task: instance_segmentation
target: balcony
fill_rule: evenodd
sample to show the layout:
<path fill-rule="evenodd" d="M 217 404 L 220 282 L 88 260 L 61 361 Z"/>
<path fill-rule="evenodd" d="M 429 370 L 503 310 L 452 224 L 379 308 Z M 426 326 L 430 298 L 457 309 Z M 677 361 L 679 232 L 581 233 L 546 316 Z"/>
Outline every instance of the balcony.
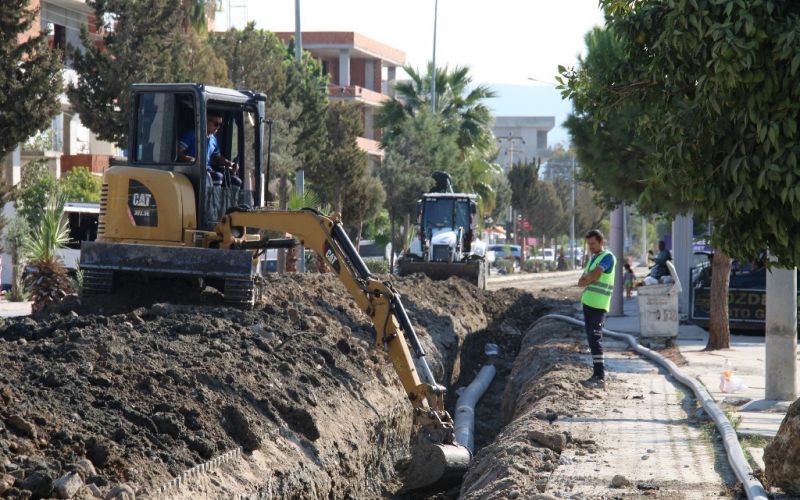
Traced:
<path fill-rule="evenodd" d="M 369 105 L 377 106 L 389 100 L 389 96 L 380 93 L 357 85 L 350 86 L 328 85 L 328 92 L 329 98 L 333 100 L 357 100 Z"/>

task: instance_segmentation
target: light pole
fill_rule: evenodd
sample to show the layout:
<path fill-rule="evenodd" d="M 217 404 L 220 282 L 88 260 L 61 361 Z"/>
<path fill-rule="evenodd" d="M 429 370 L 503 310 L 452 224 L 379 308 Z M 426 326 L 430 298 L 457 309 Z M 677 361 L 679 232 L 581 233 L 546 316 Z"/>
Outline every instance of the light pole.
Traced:
<path fill-rule="evenodd" d="M 522 142 L 522 144 L 526 144 L 524 138 L 520 136 L 513 136 L 510 131 L 507 137 L 498 137 L 495 139 L 499 142 L 505 141 L 508 143 L 507 146 L 506 154 L 508 157 L 508 161 L 506 167 L 506 175 L 510 170 L 513 165 L 514 142 L 518 140 Z M 508 222 L 512 223 L 514 222 L 513 213 L 513 207 L 509 206 L 508 210 L 507 217 Z"/>
<path fill-rule="evenodd" d="M 437 28 L 438 6 L 438 0 L 435 0 L 434 18 L 433 41 L 433 46 L 431 84 L 431 92 L 432 110 L 435 115 L 437 106 L 436 100 L 437 98 L 436 91 L 436 42 Z"/>
<path fill-rule="evenodd" d="M 575 234 L 575 214 L 576 192 L 576 179 L 575 174 L 576 166 L 575 157 L 573 153 L 571 164 L 572 189 L 571 190 L 571 213 L 570 236 L 570 269 L 575 269 L 575 254 L 574 250 Z"/>

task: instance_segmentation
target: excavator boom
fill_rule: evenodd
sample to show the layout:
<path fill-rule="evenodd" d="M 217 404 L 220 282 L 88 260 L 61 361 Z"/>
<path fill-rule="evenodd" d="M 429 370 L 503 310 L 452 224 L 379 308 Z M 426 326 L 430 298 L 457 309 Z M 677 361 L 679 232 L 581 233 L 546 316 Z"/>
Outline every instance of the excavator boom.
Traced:
<path fill-rule="evenodd" d="M 281 211 L 277 210 L 233 208 L 220 219 L 213 232 L 206 235 L 203 247 L 175 247 L 108 242 L 95 242 L 82 247 L 81 265 L 85 273 L 85 287 L 91 293 L 111 293 L 114 273 L 125 272 L 217 278 L 224 280 L 224 295 L 234 303 L 251 304 L 255 293 L 253 273 L 253 250 L 285 246 L 286 240 L 253 240 L 254 229 L 263 234 L 267 231 L 291 234 L 296 241 L 313 250 L 324 259 L 346 288 L 360 309 L 370 317 L 375 329 L 375 346 L 387 353 L 412 405 L 418 431 L 405 486 L 406 490 L 437 489 L 456 483 L 464 474 L 471 458 L 470 452 L 454 440 L 453 420 L 444 407 L 445 388 L 437 383 L 426 359 L 426 355 L 402 303 L 400 295 L 389 282 L 379 280 L 369 271 L 344 230 L 337 214 L 331 218 L 311 209 Z"/>
<path fill-rule="evenodd" d="M 223 249 L 230 249 L 249 244 L 243 238 L 236 239 L 235 234 L 246 234 L 248 228 L 286 232 L 325 259 L 362 310 L 370 316 L 376 332 L 376 347 L 387 352 L 414 409 L 416 422 L 420 428 L 409 469 L 406 473 L 406 490 L 437 489 L 458 482 L 465 472 L 471 458 L 470 452 L 454 440 L 452 417 L 444 408 L 445 388 L 437 384 L 426 360 L 424 351 L 397 292 L 390 283 L 377 280 L 369 271 L 344 230 L 338 216 L 327 217 L 314 210 L 305 209 L 298 211 L 238 210 L 226 214 L 215 228 Z"/>

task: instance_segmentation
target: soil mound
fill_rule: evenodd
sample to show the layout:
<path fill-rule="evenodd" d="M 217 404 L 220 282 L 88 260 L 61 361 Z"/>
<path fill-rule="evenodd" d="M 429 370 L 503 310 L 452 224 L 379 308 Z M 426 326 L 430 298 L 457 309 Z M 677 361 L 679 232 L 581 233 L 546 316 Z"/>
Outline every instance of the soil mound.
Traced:
<path fill-rule="evenodd" d="M 179 281 L 133 284 L 114 296 L 92 299 L 73 298 L 34 317 L 7 321 L 0 326 L 0 490 L 0 497 L 17 498 L 57 496 L 56 487 L 72 483 L 78 496 L 102 495 L 121 483 L 141 497 L 220 498 L 256 492 L 272 497 L 368 497 L 392 494 L 396 467 L 407 458 L 412 423 L 411 408 L 386 355 L 372 347 L 375 330 L 334 275 L 305 274 L 269 277 L 266 281 L 262 302 L 251 312 L 223 306 L 220 294 L 210 288 L 200 291 Z M 395 281 L 436 376 L 445 384 L 458 380 L 465 358 L 458 355 L 470 334 L 506 324 L 520 328 L 525 319 L 504 317 L 508 304 L 522 303 L 520 312 L 537 306 L 521 292 L 484 292 L 455 278 L 443 283 L 411 277 Z M 158 489 L 169 481 L 170 491 Z"/>

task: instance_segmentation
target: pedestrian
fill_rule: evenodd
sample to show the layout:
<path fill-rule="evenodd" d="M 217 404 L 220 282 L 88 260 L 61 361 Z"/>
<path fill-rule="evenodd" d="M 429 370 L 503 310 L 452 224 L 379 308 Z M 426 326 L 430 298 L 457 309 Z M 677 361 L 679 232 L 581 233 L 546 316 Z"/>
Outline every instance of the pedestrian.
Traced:
<path fill-rule="evenodd" d="M 602 342 L 602 331 L 606 315 L 610 308 L 611 299 L 614 287 L 616 260 L 613 254 L 609 251 L 604 249 L 604 235 L 598 230 L 594 229 L 585 234 L 585 240 L 591 256 L 588 260 L 583 273 L 578 282 L 578 286 L 584 288 L 581 298 L 587 339 L 592 355 L 593 375 L 582 383 L 588 387 L 605 388 L 605 375 L 604 358 Z"/>
<path fill-rule="evenodd" d="M 626 292 L 626 298 L 632 298 L 632 291 L 634 286 L 635 276 L 629 263 L 624 263 L 624 269 L 623 278 L 624 288 Z"/>

